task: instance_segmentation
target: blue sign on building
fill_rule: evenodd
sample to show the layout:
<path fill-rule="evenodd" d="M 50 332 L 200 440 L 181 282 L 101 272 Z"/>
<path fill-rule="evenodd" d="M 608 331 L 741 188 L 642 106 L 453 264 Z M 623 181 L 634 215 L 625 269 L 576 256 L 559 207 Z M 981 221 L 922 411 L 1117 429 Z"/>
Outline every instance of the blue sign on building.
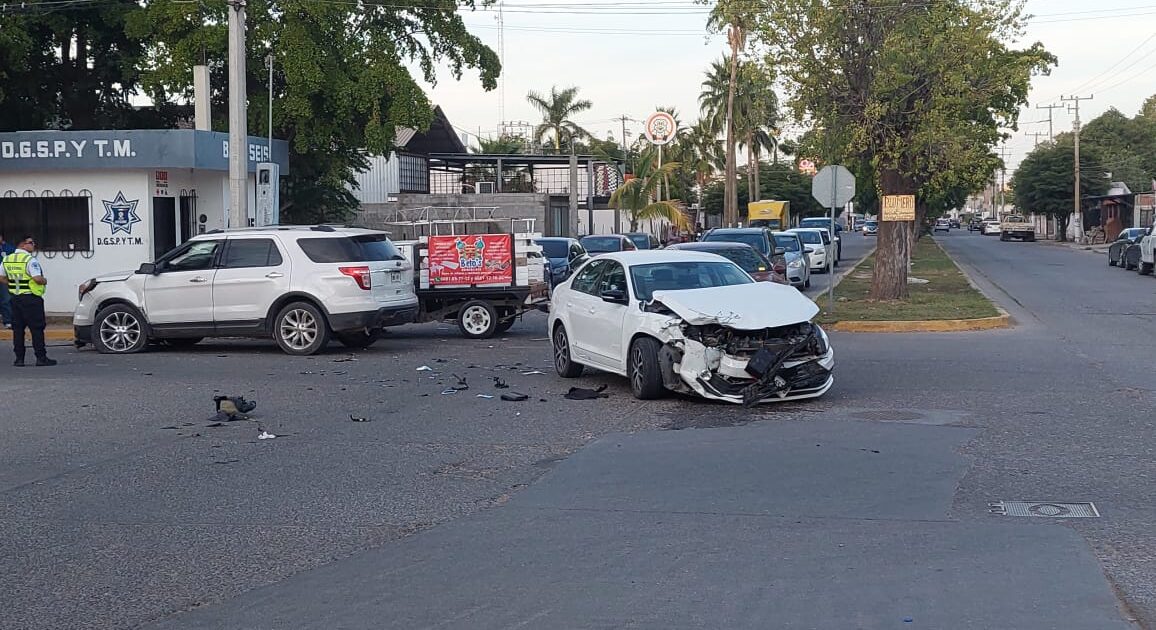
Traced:
<path fill-rule="evenodd" d="M 228 133 L 180 129 L 175 130 L 75 131 L 29 131 L 0 133 L 0 172 L 69 169 L 195 169 L 228 171 Z M 268 139 L 250 136 L 246 147 L 248 171 L 253 173 L 258 162 L 275 162 L 284 176 L 288 171 L 288 142 L 275 139 L 270 148 Z"/>

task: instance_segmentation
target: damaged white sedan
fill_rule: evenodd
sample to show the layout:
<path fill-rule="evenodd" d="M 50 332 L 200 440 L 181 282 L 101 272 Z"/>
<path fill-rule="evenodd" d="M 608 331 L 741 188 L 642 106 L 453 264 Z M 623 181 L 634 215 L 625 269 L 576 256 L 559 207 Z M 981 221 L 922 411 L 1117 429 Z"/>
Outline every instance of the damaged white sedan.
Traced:
<path fill-rule="evenodd" d="M 606 254 L 589 261 L 553 292 L 549 321 L 555 368 L 561 377 L 578 377 L 586 366 L 626 376 L 637 399 L 654 399 L 671 390 L 745 405 L 819 397 L 833 385 L 834 354 L 824 330 L 809 321 L 819 312 L 817 305 L 793 287 L 756 281 L 732 262 L 717 255 L 686 251 L 640 251 Z"/>

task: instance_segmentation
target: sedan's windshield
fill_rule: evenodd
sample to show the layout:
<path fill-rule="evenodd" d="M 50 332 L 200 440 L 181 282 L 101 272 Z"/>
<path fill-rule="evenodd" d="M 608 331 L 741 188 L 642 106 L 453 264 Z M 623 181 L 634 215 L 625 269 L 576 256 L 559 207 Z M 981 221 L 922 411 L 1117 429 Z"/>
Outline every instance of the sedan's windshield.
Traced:
<path fill-rule="evenodd" d="M 685 262 L 667 262 L 632 266 L 630 272 L 638 300 L 647 301 L 652 300 L 653 292 L 663 290 L 680 290 L 705 288 L 753 283 L 753 279 L 734 264 L 729 262 L 710 262 L 689 261 Z"/>
<path fill-rule="evenodd" d="M 788 252 L 799 252 L 801 248 L 798 240 L 794 235 L 779 234 L 774 235 L 776 247 L 783 248 Z"/>
<path fill-rule="evenodd" d="M 756 232 L 712 232 L 702 239 L 705 242 L 733 242 L 746 244 L 765 254 L 769 254 L 767 242 L 763 234 Z"/>
<path fill-rule="evenodd" d="M 543 249 L 543 253 L 547 258 L 564 259 L 568 257 L 569 247 L 568 242 L 564 241 L 542 240 L 537 242 Z"/>
<path fill-rule="evenodd" d="M 581 239 L 581 243 L 588 252 L 595 253 L 616 252 L 621 250 L 621 238 L 616 236 L 588 236 Z"/>
<path fill-rule="evenodd" d="M 816 232 L 811 232 L 801 231 L 796 233 L 804 244 L 822 244 L 822 239 L 820 234 Z"/>

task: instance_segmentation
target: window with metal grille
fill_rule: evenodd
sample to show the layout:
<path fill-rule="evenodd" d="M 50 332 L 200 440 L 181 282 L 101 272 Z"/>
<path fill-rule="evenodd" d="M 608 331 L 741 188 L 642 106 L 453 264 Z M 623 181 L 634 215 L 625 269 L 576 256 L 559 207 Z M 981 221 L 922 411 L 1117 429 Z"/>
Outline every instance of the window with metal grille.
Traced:
<path fill-rule="evenodd" d="M 11 243 L 26 235 L 32 235 L 36 240 L 39 251 L 91 251 L 90 197 L 2 197 L 0 201 L 0 233 Z"/>
<path fill-rule="evenodd" d="M 400 153 L 397 155 L 399 170 L 399 191 L 405 193 L 416 193 L 429 194 L 430 188 L 428 159 L 422 156 Z"/>

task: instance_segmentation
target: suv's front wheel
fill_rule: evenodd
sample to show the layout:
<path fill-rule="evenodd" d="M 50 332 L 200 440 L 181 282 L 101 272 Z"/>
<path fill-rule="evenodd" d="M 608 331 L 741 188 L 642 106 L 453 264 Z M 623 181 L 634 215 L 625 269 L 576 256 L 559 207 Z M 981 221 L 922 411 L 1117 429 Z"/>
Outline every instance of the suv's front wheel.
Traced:
<path fill-rule="evenodd" d="M 144 349 L 148 343 L 147 326 L 139 311 L 126 304 L 115 304 L 104 308 L 98 313 L 94 323 L 92 342 L 97 351 L 104 354 L 125 354 L 138 352 Z"/>
<path fill-rule="evenodd" d="M 301 356 L 314 354 L 322 350 L 329 341 L 330 331 L 324 315 L 317 307 L 306 302 L 293 302 L 283 307 L 274 319 L 273 335 L 280 348 L 288 354 Z"/>

